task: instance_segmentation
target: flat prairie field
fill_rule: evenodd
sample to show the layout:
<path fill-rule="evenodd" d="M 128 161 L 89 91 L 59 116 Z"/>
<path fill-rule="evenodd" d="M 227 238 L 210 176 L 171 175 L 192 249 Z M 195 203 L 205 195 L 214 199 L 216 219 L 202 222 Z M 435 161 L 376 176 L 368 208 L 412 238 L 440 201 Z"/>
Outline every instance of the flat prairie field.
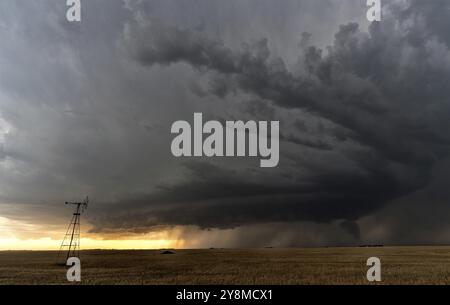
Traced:
<path fill-rule="evenodd" d="M 81 252 L 81 284 L 144 284 L 148 285 L 161 284 L 248 284 L 252 285 L 281 284 L 293 285 L 298 284 L 369 284 L 366 278 L 367 271 L 370 267 L 366 266 L 367 258 L 374 256 L 381 259 L 381 284 L 450 284 L 450 247 L 371 247 L 349 248 L 301 248 L 228 249 L 172 250 L 173 254 L 162 254 L 164 250 L 87 250 Z M 0 284 L 70 284 L 66 278 L 67 267 L 57 263 L 57 252 L 45 251 L 1 251 L 0 256 Z"/>

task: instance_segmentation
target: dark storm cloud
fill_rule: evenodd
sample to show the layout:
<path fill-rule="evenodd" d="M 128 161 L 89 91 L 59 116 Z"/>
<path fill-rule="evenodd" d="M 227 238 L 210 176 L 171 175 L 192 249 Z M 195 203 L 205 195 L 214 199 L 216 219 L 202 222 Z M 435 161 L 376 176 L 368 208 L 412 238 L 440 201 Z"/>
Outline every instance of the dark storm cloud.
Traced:
<path fill-rule="evenodd" d="M 301 184 L 291 183 L 289 179 L 263 182 L 258 180 L 253 182 L 245 178 L 249 173 L 228 171 L 206 163 L 192 163 L 188 165 L 192 176 L 188 182 L 169 186 L 160 186 L 159 190 L 148 196 L 143 195 L 136 198 L 129 198 L 118 203 L 116 209 L 95 219 L 96 228 L 92 231 L 102 230 L 101 227 L 130 229 L 134 226 L 143 227 L 150 227 L 158 225 L 197 225 L 203 228 L 230 228 L 246 224 L 305 220 L 325 222 L 335 219 L 356 219 L 363 213 L 376 209 L 380 201 L 385 200 L 388 195 L 376 192 L 382 183 L 386 185 L 388 177 L 371 177 L 372 181 L 359 175 L 342 174 L 338 177 L 321 175 L 308 177 L 308 181 Z M 118 214 L 115 218 L 111 216 L 110 212 Z"/>
<path fill-rule="evenodd" d="M 271 55 L 269 41 L 264 38 L 237 48 L 227 47 L 223 41 L 201 31 L 173 26 L 154 20 L 129 24 L 124 33 L 124 44 L 133 58 L 142 65 L 149 67 L 157 65 L 167 66 L 185 62 L 204 74 L 208 72 L 214 81 L 209 92 L 223 98 L 229 94 L 238 95 L 237 91 L 273 102 L 277 109 L 299 109 L 312 116 L 326 119 L 337 129 L 346 130 L 343 144 L 323 142 L 323 135 L 313 135 L 317 139 L 311 140 L 301 136 L 285 135 L 284 140 L 321 150 L 335 150 L 353 163 L 354 169 L 327 168 L 326 157 L 322 162 L 322 168 L 316 167 L 305 178 L 263 183 L 265 175 L 277 176 L 275 172 L 259 174 L 258 180 L 250 183 L 236 175 L 231 179 L 218 168 L 208 170 L 196 168 L 191 181 L 165 188 L 156 199 L 148 198 L 142 202 L 170 202 L 172 207 L 151 209 L 152 220 L 147 225 L 164 224 L 192 224 L 204 227 L 232 227 L 250 223 L 277 221 L 330 221 L 334 219 L 346 219 L 340 226 L 359 237 L 359 231 L 354 220 L 378 210 L 388 202 L 426 186 L 434 164 L 448 155 L 449 149 L 448 123 L 449 107 L 445 100 L 450 94 L 447 82 L 450 76 L 448 58 L 439 58 L 440 42 L 444 43 L 440 26 L 430 19 L 444 21 L 449 4 L 413 1 L 406 3 L 395 2 L 386 5 L 383 22 L 371 24 L 367 33 L 356 23 L 343 24 L 334 35 L 334 42 L 326 51 L 308 44 L 309 35 L 304 34 L 299 56 L 302 69 L 294 73 L 281 58 Z M 302 169 L 311 160 L 293 158 L 294 165 Z M 420 26 L 414 26 L 417 14 L 424 19 Z M 223 84 L 218 86 L 217 79 Z"/>
<path fill-rule="evenodd" d="M 377 173 L 374 169 L 369 178 L 365 173 L 345 172 L 328 173 L 322 172 L 308 175 L 306 179 L 299 182 L 293 182 L 290 176 L 286 177 L 275 175 L 263 183 L 260 178 L 266 173 L 253 174 L 242 170 L 236 171 L 225 170 L 207 163 L 194 163 L 186 164 L 190 174 L 187 182 L 161 186 L 150 195 L 143 195 L 119 200 L 114 207 L 108 206 L 108 213 L 99 213 L 92 222 L 96 225 L 91 232 L 101 232 L 106 229 L 131 230 L 135 227 L 148 228 L 164 225 L 196 225 L 202 228 L 232 228 L 248 224 L 306 221 L 319 222 L 329 222 L 336 219 L 349 219 L 340 226 L 354 236 L 359 236 L 356 221 L 360 216 L 379 209 L 381 204 L 395 195 L 400 195 L 400 188 L 395 180 L 381 170 Z"/>
<path fill-rule="evenodd" d="M 431 195 L 418 195 L 434 178 L 446 181 L 448 170 L 434 177 L 432 169 L 443 163 L 450 149 L 449 125 L 450 69 L 448 1 L 391 1 L 385 5 L 382 22 L 367 26 L 365 1 L 266 0 L 244 1 L 109 1 L 97 0 L 83 2 L 83 21 L 77 25 L 64 22 L 65 4 L 57 1 L 41 4 L 5 0 L 0 3 L 0 71 L 0 99 L 0 195 L 2 207 L 14 205 L 14 209 L 2 209 L 1 216 L 30 221 L 35 216 L 64 214 L 62 202 L 90 194 L 94 203 L 88 214 L 94 232 L 145 232 L 157 228 L 180 225 L 218 230 L 229 237 L 229 245 L 293 245 L 353 241 L 360 239 L 398 241 L 409 234 L 408 216 L 417 222 L 412 240 L 423 240 L 423 234 L 445 235 L 448 210 L 443 202 L 436 203 L 437 215 L 424 203 Z M 280 166 L 270 170 L 260 169 L 252 158 L 187 160 L 173 158 L 170 153 L 170 124 L 179 119 L 191 120 L 194 111 L 203 111 L 205 119 L 231 120 L 279 120 L 281 124 Z M 446 188 L 440 188 L 437 197 L 448 198 Z M 405 217 L 401 210 L 410 202 L 414 202 Z M 191 232 L 185 233 L 204 236 L 208 230 Z"/>
<path fill-rule="evenodd" d="M 320 140 L 311 140 L 299 138 L 292 135 L 281 135 L 279 140 L 283 140 L 291 142 L 300 145 L 302 145 L 317 149 L 328 150 L 332 150 L 332 146 L 329 144 Z"/>
<path fill-rule="evenodd" d="M 328 119 L 351 130 L 353 139 L 372 148 L 390 160 L 401 163 L 419 162 L 425 164 L 432 163 L 434 156 L 447 153 L 449 141 L 448 136 L 435 125 L 444 124 L 444 117 L 434 123 L 430 120 L 440 113 L 433 106 L 440 106 L 442 96 L 449 93 L 445 82 L 448 70 L 421 63 L 427 62 L 426 44 L 415 47 L 408 43 L 407 28 L 392 32 L 385 23 L 393 25 L 390 19 L 381 24 L 372 24 L 369 34 L 361 32 L 355 22 L 341 27 L 327 56 L 304 57 L 310 73 L 309 77 L 293 75 L 279 57 L 271 60 L 266 38 L 235 52 L 224 46 L 222 42 L 190 30 L 182 30 L 175 27 L 166 27 L 154 22 L 147 26 L 138 26 L 133 30 L 128 28 L 125 34 L 126 42 L 132 55 L 142 64 L 150 66 L 157 64 L 166 65 L 179 62 L 186 62 L 197 68 L 215 71 L 229 77 L 228 81 L 236 84 L 244 91 L 275 102 L 282 107 L 301 108 Z M 413 54 L 402 63 L 402 53 L 407 51 Z M 317 53 L 316 47 L 307 47 L 306 56 L 313 50 Z M 432 98 L 431 104 L 424 105 L 424 98 Z M 428 70 L 435 73 L 424 74 Z M 431 144 L 430 148 L 422 144 Z"/>

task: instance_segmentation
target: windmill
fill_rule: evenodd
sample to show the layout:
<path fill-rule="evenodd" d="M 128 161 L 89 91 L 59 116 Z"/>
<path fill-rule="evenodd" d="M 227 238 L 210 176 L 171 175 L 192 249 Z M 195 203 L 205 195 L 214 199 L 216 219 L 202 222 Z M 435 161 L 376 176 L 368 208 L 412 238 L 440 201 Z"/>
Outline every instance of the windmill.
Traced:
<path fill-rule="evenodd" d="M 71 257 L 79 257 L 80 245 L 80 230 L 81 214 L 87 209 L 89 201 L 88 197 L 81 202 L 65 202 L 66 205 L 75 205 L 76 207 L 63 240 L 59 251 L 58 258 L 66 251 L 65 258 L 66 260 Z"/>

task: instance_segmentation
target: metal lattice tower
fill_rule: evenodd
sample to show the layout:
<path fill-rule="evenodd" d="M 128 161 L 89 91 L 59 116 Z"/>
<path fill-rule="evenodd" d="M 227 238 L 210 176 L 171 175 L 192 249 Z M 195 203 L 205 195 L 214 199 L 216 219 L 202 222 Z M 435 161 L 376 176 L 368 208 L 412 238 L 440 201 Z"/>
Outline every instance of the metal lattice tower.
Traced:
<path fill-rule="evenodd" d="M 89 198 L 88 197 L 82 202 L 65 202 L 66 205 L 76 205 L 76 208 L 69 225 L 59 250 L 58 259 L 62 256 L 65 256 L 66 262 L 69 257 L 79 257 L 80 245 L 80 233 L 81 215 L 87 208 L 89 202 Z M 64 255 L 64 251 L 66 254 Z"/>

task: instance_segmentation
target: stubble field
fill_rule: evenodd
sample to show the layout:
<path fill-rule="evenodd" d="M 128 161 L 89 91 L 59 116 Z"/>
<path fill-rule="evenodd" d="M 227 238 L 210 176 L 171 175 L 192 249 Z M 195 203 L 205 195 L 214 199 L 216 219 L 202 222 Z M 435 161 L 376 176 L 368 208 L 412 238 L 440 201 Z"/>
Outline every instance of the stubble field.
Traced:
<path fill-rule="evenodd" d="M 450 284 L 450 247 L 378 247 L 374 248 L 328 248 L 306 249 L 238 249 L 174 250 L 175 254 L 162 254 L 162 250 L 135 250 L 119 251 L 93 250 L 81 252 L 82 284 L 262 284 L 367 284 L 366 275 L 368 268 L 365 263 L 369 257 L 375 256 L 381 258 L 382 268 L 382 284 Z M 66 277 L 67 267 L 56 264 L 57 253 L 41 251 L 0 251 L 0 284 L 68 284 Z"/>

